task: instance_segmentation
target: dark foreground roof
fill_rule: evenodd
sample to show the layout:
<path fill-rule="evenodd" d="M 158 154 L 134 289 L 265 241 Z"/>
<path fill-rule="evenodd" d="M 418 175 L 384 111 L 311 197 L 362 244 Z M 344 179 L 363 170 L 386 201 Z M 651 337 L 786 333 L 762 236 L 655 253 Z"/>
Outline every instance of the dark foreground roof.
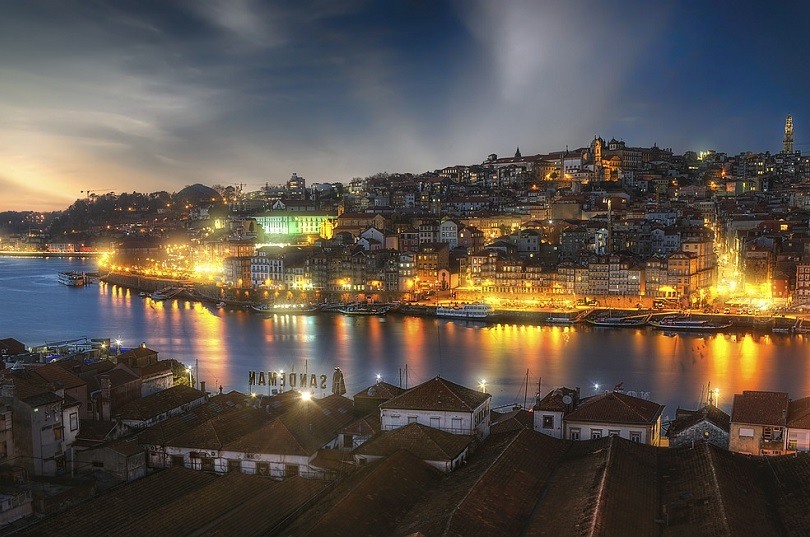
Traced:
<path fill-rule="evenodd" d="M 757 457 L 732 453 L 706 443 L 672 449 L 654 447 L 615 437 L 576 442 L 555 439 L 525 428 L 516 432 L 491 435 L 459 470 L 445 476 L 405 450 L 399 450 L 348 475 L 331 485 L 294 478 L 282 482 L 234 473 L 222 477 L 180 468 L 160 472 L 54 516 L 24 533 L 34 535 L 251 535 L 255 534 L 401 536 L 419 533 L 430 536 L 641 535 L 797 536 L 810 534 L 810 453 L 779 457 Z"/>
<path fill-rule="evenodd" d="M 159 472 L 128 485 L 97 497 L 51 517 L 23 531 L 22 535 L 106 536 L 113 535 L 237 535 L 243 536 L 266 535 L 281 521 L 322 491 L 325 485 L 320 482 L 295 478 L 281 482 L 265 478 L 235 473 L 219 476 L 182 468 L 173 468 Z"/>

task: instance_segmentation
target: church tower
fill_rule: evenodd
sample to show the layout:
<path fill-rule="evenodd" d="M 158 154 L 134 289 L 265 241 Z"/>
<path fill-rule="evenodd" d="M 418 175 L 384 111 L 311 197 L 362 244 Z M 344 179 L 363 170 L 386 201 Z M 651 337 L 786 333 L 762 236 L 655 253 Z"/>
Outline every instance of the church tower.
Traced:
<path fill-rule="evenodd" d="M 783 142 L 783 154 L 792 154 L 794 145 L 793 140 L 793 127 L 792 116 L 788 115 L 786 118 L 785 127 L 785 132 Z"/>

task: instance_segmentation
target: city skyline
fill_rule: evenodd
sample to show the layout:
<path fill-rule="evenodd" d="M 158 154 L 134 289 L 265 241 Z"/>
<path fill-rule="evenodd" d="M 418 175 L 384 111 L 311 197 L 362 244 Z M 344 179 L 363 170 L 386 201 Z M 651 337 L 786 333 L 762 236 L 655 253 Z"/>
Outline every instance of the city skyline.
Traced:
<path fill-rule="evenodd" d="M 637 2 L 539 6 L 528 2 L 488 3 L 409 2 L 381 5 L 369 2 L 285 4 L 242 2 L 138 3 L 33 2 L 3 6 L 0 21 L 0 113 L 0 186 L 5 194 L 0 210 L 61 210 L 88 191 L 178 191 L 188 184 L 243 183 L 249 188 L 281 183 L 295 171 L 310 182 L 342 181 L 383 171 L 418 173 L 450 165 L 482 162 L 490 152 L 508 156 L 519 146 L 524 155 L 586 145 L 594 135 L 625 140 L 629 145 L 659 145 L 676 151 L 713 149 L 733 154 L 743 151 L 780 151 L 786 114 L 794 116 L 795 150 L 808 151 L 806 90 L 810 81 L 799 56 L 810 44 L 801 24 L 810 12 L 807 6 L 736 4 L 727 11 L 670 3 L 652 8 Z"/>

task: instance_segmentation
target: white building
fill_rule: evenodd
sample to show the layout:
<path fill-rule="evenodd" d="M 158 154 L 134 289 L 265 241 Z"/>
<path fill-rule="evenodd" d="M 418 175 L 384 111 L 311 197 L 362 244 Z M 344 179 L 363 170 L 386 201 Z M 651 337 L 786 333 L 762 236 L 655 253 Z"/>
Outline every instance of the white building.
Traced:
<path fill-rule="evenodd" d="M 661 417 L 664 407 L 654 402 L 617 392 L 610 392 L 581 400 L 578 406 L 564 416 L 564 438 L 571 440 L 581 440 L 601 438 L 607 436 L 619 436 L 632 441 L 656 446 L 660 444 Z"/>
<path fill-rule="evenodd" d="M 459 435 L 475 435 L 480 441 L 489 436 L 491 401 L 491 395 L 456 384 L 440 377 L 436 377 L 380 405 L 381 417 L 381 430 L 388 431 L 413 423 L 417 423 Z"/>

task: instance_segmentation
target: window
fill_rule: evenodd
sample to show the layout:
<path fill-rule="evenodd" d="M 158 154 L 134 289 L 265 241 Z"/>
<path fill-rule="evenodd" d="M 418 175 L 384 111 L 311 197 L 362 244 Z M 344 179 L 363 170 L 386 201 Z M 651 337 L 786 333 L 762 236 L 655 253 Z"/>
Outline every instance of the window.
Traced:
<path fill-rule="evenodd" d="M 640 443 L 640 440 L 641 436 L 640 432 L 630 432 L 630 440 L 633 442 Z"/>
<path fill-rule="evenodd" d="M 256 465 L 256 472 L 258 475 L 267 476 L 270 474 L 270 467 L 268 462 L 257 462 Z"/>
<path fill-rule="evenodd" d="M 240 472 L 241 470 L 241 462 L 240 460 L 228 459 L 227 462 L 227 471 L 230 472 Z"/>
<path fill-rule="evenodd" d="M 753 438 L 754 436 L 754 430 L 751 428 L 740 428 L 739 431 L 739 437 L 746 437 Z"/>
<path fill-rule="evenodd" d="M 214 463 L 214 459 L 210 457 L 201 457 L 201 470 L 211 472 L 215 471 Z"/>
<path fill-rule="evenodd" d="M 620 436 L 620 431 L 618 430 L 608 430 L 608 436 Z"/>
<path fill-rule="evenodd" d="M 455 432 L 460 432 L 462 429 L 462 419 L 460 418 L 452 418 L 452 430 Z"/>
<path fill-rule="evenodd" d="M 570 434 L 570 439 L 573 440 L 580 440 L 580 432 L 581 432 L 579 428 L 575 428 L 577 429 L 571 429 Z"/>
<path fill-rule="evenodd" d="M 286 465 L 285 466 L 285 477 L 291 477 L 298 476 L 299 474 L 299 466 L 297 465 L 292 465 L 288 464 Z"/>
<path fill-rule="evenodd" d="M 92 465 L 94 468 L 103 468 L 104 466 L 104 465 L 103 461 L 94 461 L 93 460 Z"/>
<path fill-rule="evenodd" d="M 181 455 L 172 455 L 171 458 L 171 463 L 173 467 L 183 467 L 185 466 L 184 461 L 184 457 Z"/>
<path fill-rule="evenodd" d="M 353 446 L 353 436 L 348 434 L 344 434 L 343 437 L 343 447 L 347 449 L 351 449 Z"/>
<path fill-rule="evenodd" d="M 430 427 L 439 429 L 441 425 L 441 418 L 439 417 L 430 417 Z"/>
<path fill-rule="evenodd" d="M 602 437 L 602 430 L 600 429 L 592 429 L 591 432 L 591 439 L 598 439 Z"/>
<path fill-rule="evenodd" d="M 552 415 L 543 415 L 542 418 L 542 428 L 545 429 L 552 429 L 554 426 L 554 416 Z"/>
<path fill-rule="evenodd" d="M 418 422 L 418 417 L 416 416 L 408 416 L 407 419 L 407 423 L 409 424 Z"/>
<path fill-rule="evenodd" d="M 58 440 L 56 441 L 62 440 L 62 427 L 54 427 L 53 430 L 54 436 L 54 440 Z"/>
<path fill-rule="evenodd" d="M 79 429 L 78 413 L 74 412 L 69 415 L 70 429 L 70 431 L 75 431 Z"/>

